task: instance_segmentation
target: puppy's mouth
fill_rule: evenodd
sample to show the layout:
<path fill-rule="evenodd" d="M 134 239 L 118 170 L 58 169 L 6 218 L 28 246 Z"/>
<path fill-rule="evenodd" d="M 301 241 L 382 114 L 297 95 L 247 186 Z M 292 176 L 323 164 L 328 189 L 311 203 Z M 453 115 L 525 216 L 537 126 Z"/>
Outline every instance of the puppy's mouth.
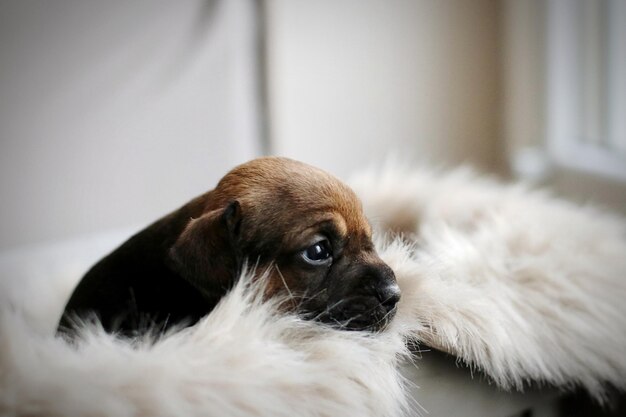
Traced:
<path fill-rule="evenodd" d="M 367 331 L 376 332 L 384 330 L 388 325 L 396 313 L 397 307 L 396 303 L 381 303 L 376 296 L 353 296 L 336 302 L 316 317 L 320 321 L 342 330 Z"/>

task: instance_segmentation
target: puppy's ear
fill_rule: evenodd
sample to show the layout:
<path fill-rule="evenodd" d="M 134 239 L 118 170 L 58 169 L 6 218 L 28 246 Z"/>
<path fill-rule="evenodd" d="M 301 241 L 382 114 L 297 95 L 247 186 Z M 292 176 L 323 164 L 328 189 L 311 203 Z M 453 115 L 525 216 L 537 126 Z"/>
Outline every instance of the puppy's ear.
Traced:
<path fill-rule="evenodd" d="M 183 232 L 169 251 L 171 268 L 197 288 L 208 298 L 219 297 L 232 285 L 238 273 L 240 260 L 239 242 L 241 229 L 242 211 L 238 201 L 234 201 L 224 208 L 211 211 L 198 218 L 191 220 Z"/>
<path fill-rule="evenodd" d="M 242 213 L 241 206 L 239 202 L 235 200 L 232 202 L 225 208 L 222 216 L 227 228 L 231 242 L 235 244 L 239 243 L 241 229 Z"/>

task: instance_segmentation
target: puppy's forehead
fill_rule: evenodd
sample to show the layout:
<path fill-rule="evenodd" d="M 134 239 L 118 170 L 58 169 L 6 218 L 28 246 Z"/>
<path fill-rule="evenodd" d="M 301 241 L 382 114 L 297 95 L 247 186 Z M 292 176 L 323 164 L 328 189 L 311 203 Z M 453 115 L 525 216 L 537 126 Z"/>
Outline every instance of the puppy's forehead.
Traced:
<path fill-rule="evenodd" d="M 353 191 L 345 184 L 325 171 L 291 159 L 276 157 L 268 157 L 256 159 L 233 169 L 220 182 L 217 188 L 221 193 L 228 194 L 231 199 L 238 199 L 246 209 L 254 211 L 259 210 L 264 212 L 258 214 L 264 217 L 270 217 L 290 215 L 290 217 L 306 216 L 311 221 L 332 221 L 338 230 L 343 235 L 356 231 L 363 231 L 369 235 L 370 227 L 363 213 L 361 202 Z"/>

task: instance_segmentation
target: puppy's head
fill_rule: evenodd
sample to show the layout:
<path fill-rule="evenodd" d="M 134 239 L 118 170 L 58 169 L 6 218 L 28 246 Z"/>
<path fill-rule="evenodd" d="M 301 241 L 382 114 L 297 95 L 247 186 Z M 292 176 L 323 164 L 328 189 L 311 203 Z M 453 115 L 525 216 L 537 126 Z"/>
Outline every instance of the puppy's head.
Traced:
<path fill-rule="evenodd" d="M 371 240 L 371 228 L 364 215 L 359 200 L 351 189 L 331 175 L 308 165 L 288 159 L 272 157 L 257 159 L 235 168 L 221 180 L 215 190 L 208 194 L 202 216 L 191 221 L 170 252 L 181 274 L 208 294 L 233 283 L 245 259 L 260 270 L 270 267 L 271 272 L 267 291 L 269 296 L 282 292 L 291 293 L 294 307 L 304 316 L 333 324 L 345 329 L 366 330 L 378 330 L 385 326 L 394 313 L 400 294 L 393 272 L 377 255 Z"/>

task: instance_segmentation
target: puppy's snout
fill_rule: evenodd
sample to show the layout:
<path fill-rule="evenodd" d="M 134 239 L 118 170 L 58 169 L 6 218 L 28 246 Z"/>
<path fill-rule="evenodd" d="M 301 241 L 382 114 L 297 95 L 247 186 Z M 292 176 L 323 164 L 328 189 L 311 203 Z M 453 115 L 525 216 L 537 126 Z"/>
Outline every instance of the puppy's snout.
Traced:
<path fill-rule="evenodd" d="M 352 284 L 341 292 L 336 292 L 340 299 L 330 299 L 331 307 L 327 309 L 328 317 L 321 316 L 322 320 L 327 319 L 334 323 L 340 324 L 343 329 L 378 331 L 384 328 L 396 314 L 396 307 L 400 299 L 400 289 L 396 282 L 395 275 L 387 265 L 381 262 L 360 265 L 350 271 L 353 272 L 343 280 Z"/>
<path fill-rule="evenodd" d="M 380 304 L 384 307 L 387 312 L 393 310 L 396 306 L 400 299 L 401 293 L 399 286 L 397 285 L 394 272 L 386 265 L 380 266 L 370 271 L 370 288 Z"/>
<path fill-rule="evenodd" d="M 376 292 L 377 297 L 380 303 L 385 309 L 388 312 L 392 311 L 396 306 L 400 300 L 401 294 L 399 286 L 395 283 L 394 283 L 378 289 Z"/>

